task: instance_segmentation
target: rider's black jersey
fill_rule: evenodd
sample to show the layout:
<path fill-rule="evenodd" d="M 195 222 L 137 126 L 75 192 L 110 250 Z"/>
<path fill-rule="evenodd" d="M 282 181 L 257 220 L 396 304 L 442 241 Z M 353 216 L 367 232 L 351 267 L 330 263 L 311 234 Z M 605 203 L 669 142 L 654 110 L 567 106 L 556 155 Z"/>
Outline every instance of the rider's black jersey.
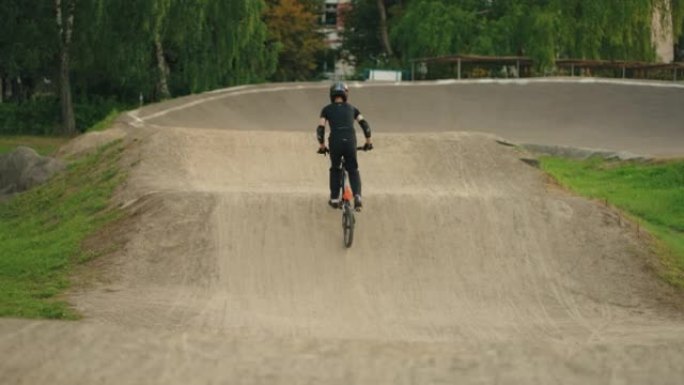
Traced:
<path fill-rule="evenodd" d="M 330 141 L 341 139 L 353 139 L 355 142 L 355 137 L 354 120 L 360 115 L 360 111 L 355 107 L 348 103 L 345 102 L 341 103 L 332 103 L 324 107 L 321 112 L 321 117 L 326 119 L 328 121 L 330 128 Z"/>

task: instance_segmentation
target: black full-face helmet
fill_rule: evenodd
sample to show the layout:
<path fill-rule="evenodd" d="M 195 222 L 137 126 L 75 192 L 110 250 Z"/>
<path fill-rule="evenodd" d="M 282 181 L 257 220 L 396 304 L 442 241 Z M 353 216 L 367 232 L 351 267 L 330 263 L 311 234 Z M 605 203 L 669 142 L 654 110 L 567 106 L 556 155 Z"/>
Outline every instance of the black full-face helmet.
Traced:
<path fill-rule="evenodd" d="M 330 88 L 330 99 L 332 104 L 334 102 L 336 97 L 342 97 L 345 102 L 347 101 L 348 95 L 348 88 L 346 84 L 342 82 L 335 82 Z"/>

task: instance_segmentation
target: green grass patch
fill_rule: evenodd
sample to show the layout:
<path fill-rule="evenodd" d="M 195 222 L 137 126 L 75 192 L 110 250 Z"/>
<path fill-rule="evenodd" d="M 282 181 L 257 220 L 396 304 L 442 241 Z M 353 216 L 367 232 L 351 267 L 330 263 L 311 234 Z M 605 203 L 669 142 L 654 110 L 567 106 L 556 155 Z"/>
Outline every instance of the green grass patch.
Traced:
<path fill-rule="evenodd" d="M 684 160 L 645 163 L 641 162 L 627 162 L 609 161 L 598 158 L 593 158 L 586 160 L 575 160 L 553 157 L 543 157 L 540 161 L 541 168 L 550 174 L 562 185 L 590 198 L 605 200 L 638 219 L 658 240 L 656 246 L 663 257 L 663 263 L 666 268 L 664 274 L 669 282 L 684 287 Z"/>
<path fill-rule="evenodd" d="M 54 154 L 59 147 L 66 143 L 70 139 L 62 137 L 29 136 L 0 135 L 0 154 L 11 152 L 18 146 L 27 146 L 34 149 L 40 154 L 44 156 Z"/>
<path fill-rule="evenodd" d="M 119 115 L 121 113 L 117 108 L 113 109 L 101 120 L 88 129 L 88 132 L 95 131 L 102 131 L 110 127 Z"/>
<path fill-rule="evenodd" d="M 125 176 L 119 169 L 118 164 L 124 146 L 118 141 L 100 148 L 97 152 L 72 162 L 66 171 L 54 177 L 46 184 L 23 193 L 6 202 L 0 204 L 0 316 L 12 316 L 32 318 L 75 318 L 79 315 L 65 303 L 57 298 L 69 285 L 69 275 L 72 267 L 88 259 L 91 255 L 82 250 L 81 245 L 83 241 L 107 223 L 114 220 L 120 215 L 119 211 L 109 208 L 109 202 L 114 190 L 122 181 Z"/>

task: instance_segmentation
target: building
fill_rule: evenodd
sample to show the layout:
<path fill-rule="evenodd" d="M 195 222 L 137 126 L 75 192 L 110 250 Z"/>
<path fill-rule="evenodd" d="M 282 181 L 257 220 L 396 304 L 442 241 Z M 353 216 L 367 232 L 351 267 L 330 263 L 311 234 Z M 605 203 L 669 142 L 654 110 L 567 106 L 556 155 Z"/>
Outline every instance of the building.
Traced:
<path fill-rule="evenodd" d="M 325 41 L 328 48 L 328 53 L 322 64 L 322 70 L 326 77 L 332 79 L 343 79 L 353 74 L 354 68 L 346 62 L 339 58 L 339 52 L 342 42 L 342 34 L 345 28 L 344 19 L 344 14 L 351 6 L 351 0 L 320 0 L 324 3 L 320 16 L 321 31 L 325 36 Z"/>

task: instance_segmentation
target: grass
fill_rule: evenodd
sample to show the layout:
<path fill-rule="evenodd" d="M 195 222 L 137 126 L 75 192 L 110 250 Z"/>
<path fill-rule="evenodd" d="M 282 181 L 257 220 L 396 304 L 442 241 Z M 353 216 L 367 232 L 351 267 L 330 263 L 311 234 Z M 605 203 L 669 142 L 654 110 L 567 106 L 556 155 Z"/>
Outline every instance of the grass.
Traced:
<path fill-rule="evenodd" d="M 684 160 L 657 162 L 653 163 L 608 161 L 596 158 L 581 161 L 554 157 L 545 157 L 540 160 L 541 168 L 549 173 L 562 185 L 590 198 L 605 200 L 636 218 L 657 240 L 655 245 L 662 258 L 664 269 L 663 274 L 668 281 L 678 286 L 684 287 Z"/>
<path fill-rule="evenodd" d="M 6 153 L 13 151 L 17 146 L 27 146 L 37 151 L 40 155 L 47 156 L 54 154 L 58 148 L 70 140 L 69 138 L 56 136 L 41 136 L 19 135 L 0 135 L 0 155 Z M 111 126 L 120 113 L 119 109 L 112 109 L 106 117 L 89 128 L 88 132 L 105 130 Z"/>
<path fill-rule="evenodd" d="M 119 115 L 120 111 L 117 109 L 113 109 L 100 121 L 96 123 L 88 129 L 88 132 L 97 131 L 101 131 L 109 128 Z"/>
<path fill-rule="evenodd" d="M 124 176 L 117 166 L 124 146 L 118 141 L 102 147 L 96 152 L 74 161 L 66 171 L 51 179 L 48 183 L 18 195 L 7 202 L 0 203 L 0 316 L 10 316 L 32 318 L 77 318 L 78 314 L 65 302 L 59 299 L 59 294 L 69 287 L 69 275 L 72 267 L 92 257 L 92 253 L 82 250 L 81 245 L 84 239 L 93 234 L 100 228 L 120 215 L 118 211 L 109 208 L 109 200 L 115 189 L 122 181 Z"/>
<path fill-rule="evenodd" d="M 29 136 L 0 135 L 0 154 L 11 152 L 17 147 L 22 145 L 30 147 L 37 151 L 39 154 L 44 156 L 53 154 L 57 149 L 68 141 L 68 138 L 60 137 Z"/>

